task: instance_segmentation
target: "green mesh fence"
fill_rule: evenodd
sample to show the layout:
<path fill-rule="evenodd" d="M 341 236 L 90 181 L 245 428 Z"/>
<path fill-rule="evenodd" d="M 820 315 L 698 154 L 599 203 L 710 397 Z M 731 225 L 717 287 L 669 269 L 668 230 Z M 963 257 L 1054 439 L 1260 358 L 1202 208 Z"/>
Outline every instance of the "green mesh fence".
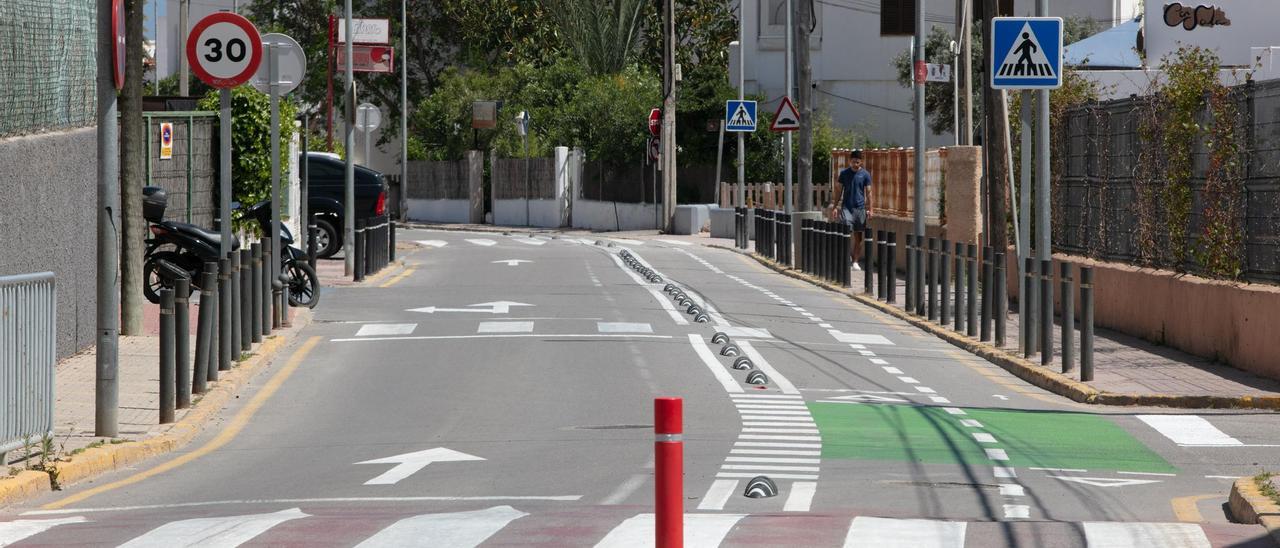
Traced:
<path fill-rule="evenodd" d="M 95 22 L 96 2 L 92 0 L 0 0 L 0 138 L 57 129 L 92 125 L 95 118 Z"/>

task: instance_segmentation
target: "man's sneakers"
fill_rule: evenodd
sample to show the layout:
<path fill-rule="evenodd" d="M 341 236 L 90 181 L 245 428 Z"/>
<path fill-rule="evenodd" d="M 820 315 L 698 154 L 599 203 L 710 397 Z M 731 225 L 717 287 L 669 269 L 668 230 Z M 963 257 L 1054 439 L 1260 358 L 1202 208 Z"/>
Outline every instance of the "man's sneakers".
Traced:
<path fill-rule="evenodd" d="M 860 265 L 856 262 L 855 261 L 852 265 L 852 270 L 855 271 L 862 271 L 862 269 Z"/>

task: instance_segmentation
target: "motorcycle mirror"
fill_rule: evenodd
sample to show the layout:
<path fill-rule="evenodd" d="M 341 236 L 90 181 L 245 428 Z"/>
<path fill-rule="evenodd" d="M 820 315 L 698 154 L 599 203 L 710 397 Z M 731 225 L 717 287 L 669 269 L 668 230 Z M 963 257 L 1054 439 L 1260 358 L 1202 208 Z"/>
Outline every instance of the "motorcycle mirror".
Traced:
<path fill-rule="evenodd" d="M 231 201 L 230 206 L 233 211 L 241 208 L 241 203 L 237 201 Z"/>

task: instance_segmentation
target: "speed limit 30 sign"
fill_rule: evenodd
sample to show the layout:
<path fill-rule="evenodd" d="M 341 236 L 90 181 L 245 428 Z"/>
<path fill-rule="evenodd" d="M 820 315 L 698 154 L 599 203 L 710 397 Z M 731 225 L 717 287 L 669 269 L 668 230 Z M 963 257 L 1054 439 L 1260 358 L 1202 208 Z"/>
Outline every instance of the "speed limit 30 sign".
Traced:
<path fill-rule="evenodd" d="M 186 49 L 189 63 L 198 78 L 214 88 L 232 88 L 247 82 L 257 70 L 262 59 L 263 48 L 260 35 L 252 23 L 240 15 L 230 12 L 216 12 L 200 20 L 190 31 Z"/>

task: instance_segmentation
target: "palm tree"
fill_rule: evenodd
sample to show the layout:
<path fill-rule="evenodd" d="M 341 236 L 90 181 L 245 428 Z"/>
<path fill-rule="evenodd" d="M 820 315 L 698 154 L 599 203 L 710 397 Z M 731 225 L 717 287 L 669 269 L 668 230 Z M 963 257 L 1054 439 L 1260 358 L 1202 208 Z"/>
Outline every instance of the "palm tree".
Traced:
<path fill-rule="evenodd" d="M 635 52 L 642 19 L 643 0 L 550 0 L 548 4 L 556 18 L 565 42 L 578 56 L 584 67 L 593 74 L 613 74 L 621 71 Z"/>

